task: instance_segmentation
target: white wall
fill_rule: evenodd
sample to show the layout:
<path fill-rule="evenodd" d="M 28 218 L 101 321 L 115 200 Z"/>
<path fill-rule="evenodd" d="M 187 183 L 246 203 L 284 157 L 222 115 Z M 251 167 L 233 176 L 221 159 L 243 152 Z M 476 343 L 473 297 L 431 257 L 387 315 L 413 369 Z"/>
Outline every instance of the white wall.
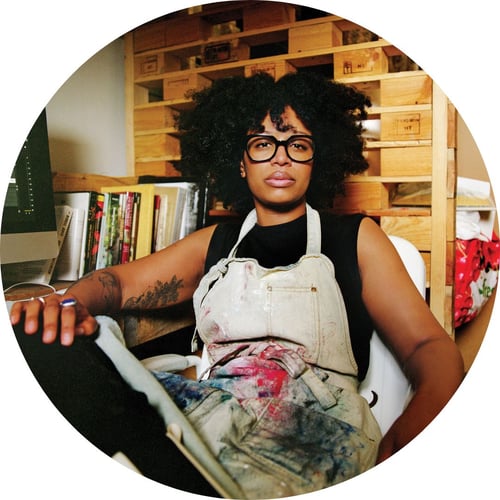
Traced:
<path fill-rule="evenodd" d="M 124 92 L 124 63 L 123 40 L 117 39 L 101 50 L 79 68 L 61 87 L 47 105 L 47 117 L 49 133 L 52 170 L 57 172 L 80 173 L 88 173 L 118 176 L 126 175 Z"/>

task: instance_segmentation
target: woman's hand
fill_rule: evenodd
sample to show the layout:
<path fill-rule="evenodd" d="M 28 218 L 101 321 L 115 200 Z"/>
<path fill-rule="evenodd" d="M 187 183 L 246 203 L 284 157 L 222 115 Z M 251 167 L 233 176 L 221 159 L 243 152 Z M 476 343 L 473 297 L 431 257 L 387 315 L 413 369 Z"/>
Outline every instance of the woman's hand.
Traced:
<path fill-rule="evenodd" d="M 59 335 L 61 345 L 70 346 L 77 335 L 92 335 L 97 331 L 98 323 L 83 304 L 70 294 L 62 295 L 54 293 L 44 298 L 37 298 L 26 301 L 15 302 L 12 306 L 10 316 L 12 325 L 18 325 L 24 320 L 24 333 L 29 334 L 36 334 L 41 327 L 42 341 L 47 344 L 55 341 Z"/>
<path fill-rule="evenodd" d="M 421 432 L 426 426 L 432 418 L 421 420 L 419 417 L 418 412 L 410 417 L 408 413 L 404 414 L 398 419 L 394 423 L 384 436 L 380 443 L 378 451 L 377 464 L 382 462 L 393 455 L 405 446 Z"/>

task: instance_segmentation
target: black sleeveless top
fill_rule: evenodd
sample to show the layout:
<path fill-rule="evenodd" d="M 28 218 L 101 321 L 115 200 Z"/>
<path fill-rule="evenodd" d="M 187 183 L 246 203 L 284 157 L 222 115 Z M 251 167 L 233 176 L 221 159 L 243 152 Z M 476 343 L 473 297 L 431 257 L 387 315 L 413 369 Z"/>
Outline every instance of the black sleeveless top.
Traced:
<path fill-rule="evenodd" d="M 334 264 L 336 277 L 345 301 L 353 351 L 359 370 L 358 378 L 361 380 L 365 377 L 369 360 L 369 343 L 373 329 L 373 325 L 361 297 L 361 281 L 357 259 L 357 242 L 359 225 L 364 216 L 359 214 L 347 215 L 335 215 L 327 213 L 320 213 L 322 236 L 322 251 Z M 290 265 L 298 261 L 305 254 L 306 246 L 307 226 L 306 215 L 288 223 L 266 227 L 255 225 L 240 244 L 236 257 L 254 258 L 265 268 Z M 217 225 L 208 249 L 205 272 L 219 260 L 226 257 L 236 242 L 240 231 L 241 223 L 228 222 Z"/>

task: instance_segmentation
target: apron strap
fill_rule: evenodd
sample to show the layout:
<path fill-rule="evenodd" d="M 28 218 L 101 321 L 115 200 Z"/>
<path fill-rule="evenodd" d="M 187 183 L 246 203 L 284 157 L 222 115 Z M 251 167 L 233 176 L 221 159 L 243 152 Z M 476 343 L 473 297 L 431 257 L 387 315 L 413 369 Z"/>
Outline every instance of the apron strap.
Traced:
<path fill-rule="evenodd" d="M 271 349 L 267 359 L 273 360 L 285 369 L 292 378 L 296 379 L 300 379 L 306 384 L 325 411 L 337 404 L 337 399 L 322 380 L 317 376 L 309 365 L 295 351 L 288 349 Z"/>

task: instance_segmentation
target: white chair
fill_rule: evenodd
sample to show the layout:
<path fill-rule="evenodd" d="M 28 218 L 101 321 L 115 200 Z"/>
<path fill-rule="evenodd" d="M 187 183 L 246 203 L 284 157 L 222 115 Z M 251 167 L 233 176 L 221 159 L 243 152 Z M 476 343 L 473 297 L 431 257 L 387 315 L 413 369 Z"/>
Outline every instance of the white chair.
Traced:
<path fill-rule="evenodd" d="M 372 411 L 384 435 L 395 420 L 403 411 L 411 396 L 411 386 L 391 352 L 384 344 L 376 332 L 374 332 L 370 344 L 370 351 L 369 368 L 366 376 L 360 387 L 360 392 L 367 401 L 373 404 Z M 401 237 L 389 236 L 399 254 L 419 292 L 425 297 L 426 279 L 426 273 L 425 264 L 420 254 L 414 245 Z"/>

